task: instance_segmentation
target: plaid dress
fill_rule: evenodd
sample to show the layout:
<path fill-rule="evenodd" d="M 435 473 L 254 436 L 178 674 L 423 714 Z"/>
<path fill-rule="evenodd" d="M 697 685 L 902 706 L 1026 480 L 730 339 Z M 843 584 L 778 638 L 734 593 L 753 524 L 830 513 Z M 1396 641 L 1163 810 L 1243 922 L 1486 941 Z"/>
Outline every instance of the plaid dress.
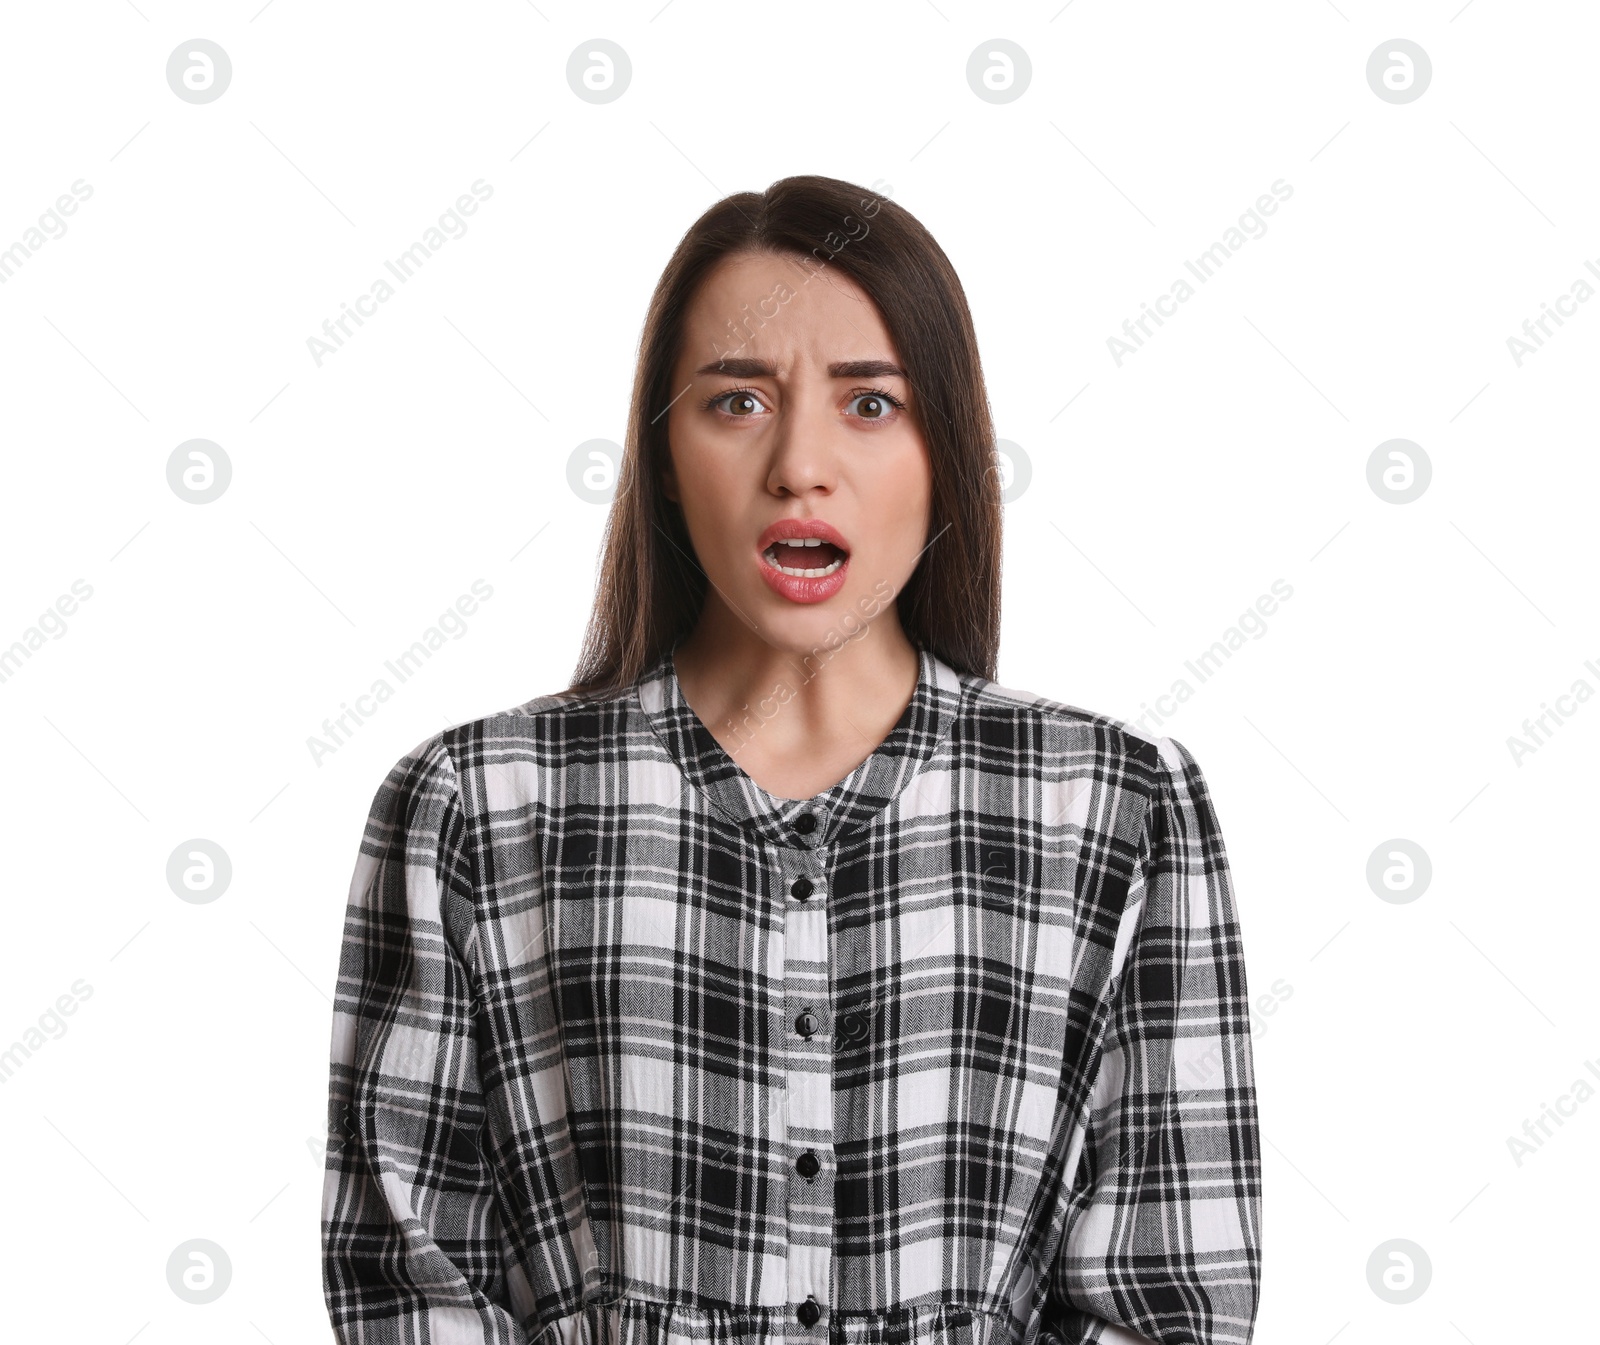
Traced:
<path fill-rule="evenodd" d="M 844 779 L 810 800 L 782 800 L 754 784 L 685 702 L 668 651 L 627 691 L 598 701 L 552 696 L 442 730 L 401 758 L 375 794 L 349 893 L 332 1030 L 328 1152 L 322 1213 L 323 1289 L 337 1340 L 367 1345 L 1077 1345 L 1088 1341 L 1208 1344 L 1251 1340 L 1260 1281 L 1260 1150 L 1244 962 L 1228 864 L 1206 783 L 1188 749 L 1113 719 L 967 675 L 921 649 L 916 691 L 886 740 Z M 751 714 L 749 733 L 786 698 L 781 690 Z"/>

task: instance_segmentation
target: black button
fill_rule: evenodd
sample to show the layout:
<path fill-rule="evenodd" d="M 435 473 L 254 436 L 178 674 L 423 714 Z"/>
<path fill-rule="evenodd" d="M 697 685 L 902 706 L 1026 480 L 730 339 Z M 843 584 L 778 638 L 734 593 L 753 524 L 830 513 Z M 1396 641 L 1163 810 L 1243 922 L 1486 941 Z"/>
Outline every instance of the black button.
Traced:
<path fill-rule="evenodd" d="M 813 885 L 810 879 L 806 877 L 800 877 L 791 885 L 791 892 L 793 896 L 802 901 L 809 898 L 813 890 Z"/>
<path fill-rule="evenodd" d="M 802 835 L 809 834 L 815 830 L 818 820 L 816 814 L 808 811 L 800 813 L 795 819 L 792 825 L 794 830 Z"/>
<path fill-rule="evenodd" d="M 1047 1330 L 1039 1335 L 1037 1345 L 1063 1345 L 1062 1338 L 1055 1332 L 1051 1330 Z"/>
<path fill-rule="evenodd" d="M 817 1031 L 820 1024 L 817 1015 L 807 1008 L 798 1015 L 795 1024 L 796 1031 L 801 1036 L 808 1039 Z"/>
<path fill-rule="evenodd" d="M 813 1295 L 808 1295 L 806 1300 L 798 1306 L 797 1316 L 802 1325 L 809 1327 L 815 1324 L 820 1315 L 820 1308 Z"/>
<path fill-rule="evenodd" d="M 820 1163 L 813 1151 L 806 1151 L 800 1155 L 795 1164 L 797 1170 L 803 1178 L 809 1181 L 815 1177 L 820 1169 Z"/>

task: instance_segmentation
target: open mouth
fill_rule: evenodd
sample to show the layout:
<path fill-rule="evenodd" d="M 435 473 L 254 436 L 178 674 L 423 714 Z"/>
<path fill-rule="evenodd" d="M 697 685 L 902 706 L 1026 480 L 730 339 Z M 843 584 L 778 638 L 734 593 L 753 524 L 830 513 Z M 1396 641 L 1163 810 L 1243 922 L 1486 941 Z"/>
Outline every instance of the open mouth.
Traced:
<path fill-rule="evenodd" d="M 817 537 L 781 539 L 768 546 L 762 554 L 769 565 L 781 572 L 794 577 L 812 579 L 824 578 L 838 571 L 849 557 L 843 548 Z"/>

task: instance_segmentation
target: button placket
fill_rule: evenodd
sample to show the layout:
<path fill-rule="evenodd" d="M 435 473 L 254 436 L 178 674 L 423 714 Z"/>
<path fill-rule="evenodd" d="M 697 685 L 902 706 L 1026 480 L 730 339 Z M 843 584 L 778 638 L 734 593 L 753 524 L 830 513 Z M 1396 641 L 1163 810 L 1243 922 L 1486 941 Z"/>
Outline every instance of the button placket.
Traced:
<path fill-rule="evenodd" d="M 830 1293 L 834 1194 L 832 1052 L 825 1010 L 829 1003 L 830 958 L 824 872 L 825 852 L 820 849 L 826 816 L 813 807 L 798 812 L 786 825 L 787 844 L 775 849 L 784 901 L 784 1032 L 787 1064 L 786 1125 L 788 1244 L 788 1295 L 796 1327 L 789 1333 L 798 1339 L 822 1341 L 828 1333 L 827 1302 Z"/>
<path fill-rule="evenodd" d="M 678 678 L 674 649 L 664 649 L 638 688 L 638 703 L 664 753 L 717 817 L 767 849 L 771 902 L 761 913 L 771 937 L 762 943 L 764 984 L 772 986 L 767 1012 L 772 1068 L 780 1072 L 770 1114 L 774 1144 L 766 1187 L 774 1201 L 787 1197 L 788 1258 L 781 1266 L 776 1256 L 762 1264 L 761 1301 L 772 1304 L 782 1292 L 771 1280 L 787 1278 L 783 1334 L 812 1345 L 825 1345 L 831 1327 L 833 1284 L 831 1256 L 837 1165 L 833 1110 L 833 1058 L 841 1046 L 840 1021 L 848 1010 L 855 1014 L 841 1041 L 845 1049 L 861 1050 L 877 1029 L 872 1006 L 858 999 L 837 1006 L 832 997 L 833 961 L 828 939 L 829 856 L 836 832 L 856 833 L 899 797 L 945 746 L 967 692 L 959 673 L 927 648 L 919 650 L 918 683 L 902 716 L 877 749 L 842 781 L 812 799 L 777 798 L 748 776 L 687 704 Z M 793 1164 L 809 1149 L 820 1165 L 809 1182 Z M 807 1010 L 819 1020 L 815 1032 L 800 1031 Z"/>

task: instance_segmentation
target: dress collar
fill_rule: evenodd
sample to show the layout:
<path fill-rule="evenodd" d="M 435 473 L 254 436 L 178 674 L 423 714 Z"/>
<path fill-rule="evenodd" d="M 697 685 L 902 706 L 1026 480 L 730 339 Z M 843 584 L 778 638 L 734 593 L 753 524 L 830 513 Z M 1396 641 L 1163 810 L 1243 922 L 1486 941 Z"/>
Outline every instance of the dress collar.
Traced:
<path fill-rule="evenodd" d="M 636 683 L 638 701 L 651 727 L 683 774 L 726 818 L 774 843 L 811 850 L 868 821 L 906 788 L 950 732 L 963 698 L 964 678 L 927 648 L 918 648 L 919 676 L 910 700 L 885 740 L 844 778 L 811 799 L 781 799 L 758 785 L 720 744 L 687 703 L 678 680 L 672 649 L 659 654 Z M 748 731 L 757 733 L 763 716 L 753 707 Z"/>

